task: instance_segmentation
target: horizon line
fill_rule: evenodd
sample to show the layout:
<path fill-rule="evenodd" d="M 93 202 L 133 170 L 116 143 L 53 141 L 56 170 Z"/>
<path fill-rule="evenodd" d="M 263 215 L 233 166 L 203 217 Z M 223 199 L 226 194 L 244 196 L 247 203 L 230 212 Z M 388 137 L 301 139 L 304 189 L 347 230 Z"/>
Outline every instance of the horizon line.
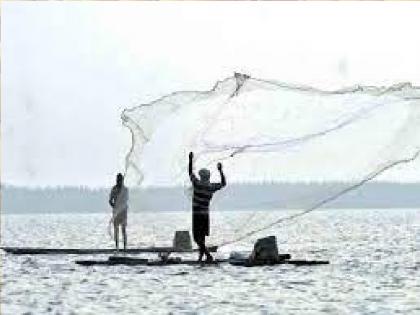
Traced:
<path fill-rule="evenodd" d="M 265 181 L 261 182 L 257 181 L 250 181 L 232 182 L 227 185 L 230 186 L 265 186 L 286 184 L 295 185 L 309 185 L 332 184 L 340 184 L 357 182 L 357 180 L 351 181 L 352 180 L 342 181 L 337 180 L 321 181 L 317 180 L 309 181 Z M 0 189 L 5 188 L 32 189 L 67 189 L 72 188 L 92 190 L 111 189 L 114 184 L 107 186 L 82 185 L 72 184 L 43 185 L 25 185 L 0 182 Z M 151 189 L 180 188 L 187 187 L 184 185 L 127 185 L 128 188 L 133 189 Z M 381 184 L 404 185 L 420 185 L 420 181 L 402 181 L 380 180 L 369 182 L 362 186 L 372 184 Z"/>

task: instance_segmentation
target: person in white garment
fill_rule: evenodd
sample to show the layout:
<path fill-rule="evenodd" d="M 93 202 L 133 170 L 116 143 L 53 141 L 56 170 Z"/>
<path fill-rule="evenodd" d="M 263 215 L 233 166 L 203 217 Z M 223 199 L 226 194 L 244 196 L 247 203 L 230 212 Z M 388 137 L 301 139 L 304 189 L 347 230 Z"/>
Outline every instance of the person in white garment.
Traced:
<path fill-rule="evenodd" d="M 112 216 L 112 220 L 114 227 L 114 237 L 116 248 L 119 251 L 119 226 L 121 226 L 123 237 L 124 251 L 127 247 L 127 237 L 126 230 L 127 222 L 128 200 L 128 189 L 124 185 L 124 179 L 123 174 L 119 173 L 116 178 L 116 185 L 112 188 L 109 199 L 109 203 L 113 210 Z"/>

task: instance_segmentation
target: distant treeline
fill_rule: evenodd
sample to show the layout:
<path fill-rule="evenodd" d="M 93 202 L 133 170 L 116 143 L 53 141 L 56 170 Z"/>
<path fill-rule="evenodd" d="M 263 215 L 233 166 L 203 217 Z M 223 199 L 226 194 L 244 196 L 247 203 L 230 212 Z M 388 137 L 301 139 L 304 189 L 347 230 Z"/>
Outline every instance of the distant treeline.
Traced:
<path fill-rule="evenodd" d="M 282 183 L 260 184 L 233 184 L 215 195 L 213 207 L 222 210 L 244 210 L 294 208 L 303 208 L 311 206 L 320 200 L 333 195 L 352 184 L 334 182 L 336 183 Z M 29 188 L 7 185 L 1 185 L 1 209 L 3 213 L 20 213 L 43 212 L 53 213 L 68 212 L 103 212 L 110 211 L 108 203 L 109 188 L 92 189 L 83 187 Z M 326 205 L 325 208 L 413 208 L 420 207 L 420 183 L 394 183 L 376 182 L 367 184 L 341 197 L 335 201 Z M 159 211 L 186 210 L 190 209 L 190 196 L 186 188 L 176 187 L 159 187 L 161 188 L 130 189 L 130 211 Z"/>

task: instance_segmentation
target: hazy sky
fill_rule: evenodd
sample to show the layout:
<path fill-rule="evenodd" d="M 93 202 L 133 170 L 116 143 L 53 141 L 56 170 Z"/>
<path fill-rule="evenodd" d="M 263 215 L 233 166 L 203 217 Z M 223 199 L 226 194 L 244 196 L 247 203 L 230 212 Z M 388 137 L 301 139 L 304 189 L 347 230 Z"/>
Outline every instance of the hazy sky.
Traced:
<path fill-rule="evenodd" d="M 420 2 L 377 3 L 241 2 L 96 2 L 2 2 L 1 53 L 2 71 L 1 82 L 2 182 L 23 185 L 111 185 L 115 172 L 123 170 L 124 157 L 130 142 L 130 133 L 121 125 L 120 114 L 123 109 L 177 90 L 197 90 L 210 89 L 215 81 L 232 75 L 234 71 L 245 72 L 253 76 L 306 84 L 329 89 L 355 84 L 386 85 L 407 80 L 420 86 Z"/>

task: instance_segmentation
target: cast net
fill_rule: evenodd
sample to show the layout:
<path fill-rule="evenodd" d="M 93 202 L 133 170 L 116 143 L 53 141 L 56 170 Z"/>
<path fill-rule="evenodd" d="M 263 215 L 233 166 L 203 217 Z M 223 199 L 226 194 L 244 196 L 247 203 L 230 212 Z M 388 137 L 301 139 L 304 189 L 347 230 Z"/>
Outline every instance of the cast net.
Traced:
<path fill-rule="evenodd" d="M 216 194 L 211 208 L 212 212 L 236 211 L 245 208 L 249 210 L 241 216 L 231 217 L 223 222 L 212 222 L 212 235 L 223 234 L 223 239 L 216 242 L 220 245 L 232 243 L 248 238 L 260 236 L 270 229 L 324 206 L 367 182 L 392 175 L 391 169 L 398 168 L 416 159 L 420 149 L 420 90 L 408 83 L 394 85 L 389 87 L 359 86 L 333 91 L 325 91 L 310 87 L 253 78 L 247 75 L 235 73 L 235 75 L 219 82 L 209 91 L 183 91 L 170 94 L 147 104 L 142 104 L 123 111 L 122 120 L 132 133 L 132 147 L 126 158 L 126 182 L 132 186 L 183 186 L 187 192 L 190 185 L 187 169 L 189 151 L 195 152 L 195 172 L 204 167 L 210 170 L 212 183 L 220 180 L 216 167 L 217 162 L 222 161 L 229 187 Z M 254 210 L 268 209 L 279 209 L 285 208 L 297 210 L 291 215 L 285 215 L 278 210 L 274 216 L 256 215 Z M 290 190 L 286 188 L 275 190 L 272 186 L 286 184 L 305 185 L 305 189 Z M 186 193 L 179 210 L 191 210 L 190 194 Z M 237 188 L 245 183 L 259 188 L 253 194 L 251 189 L 241 194 Z M 263 191 L 266 186 L 272 193 L 257 193 Z M 224 219 L 225 215 L 214 217 Z"/>

